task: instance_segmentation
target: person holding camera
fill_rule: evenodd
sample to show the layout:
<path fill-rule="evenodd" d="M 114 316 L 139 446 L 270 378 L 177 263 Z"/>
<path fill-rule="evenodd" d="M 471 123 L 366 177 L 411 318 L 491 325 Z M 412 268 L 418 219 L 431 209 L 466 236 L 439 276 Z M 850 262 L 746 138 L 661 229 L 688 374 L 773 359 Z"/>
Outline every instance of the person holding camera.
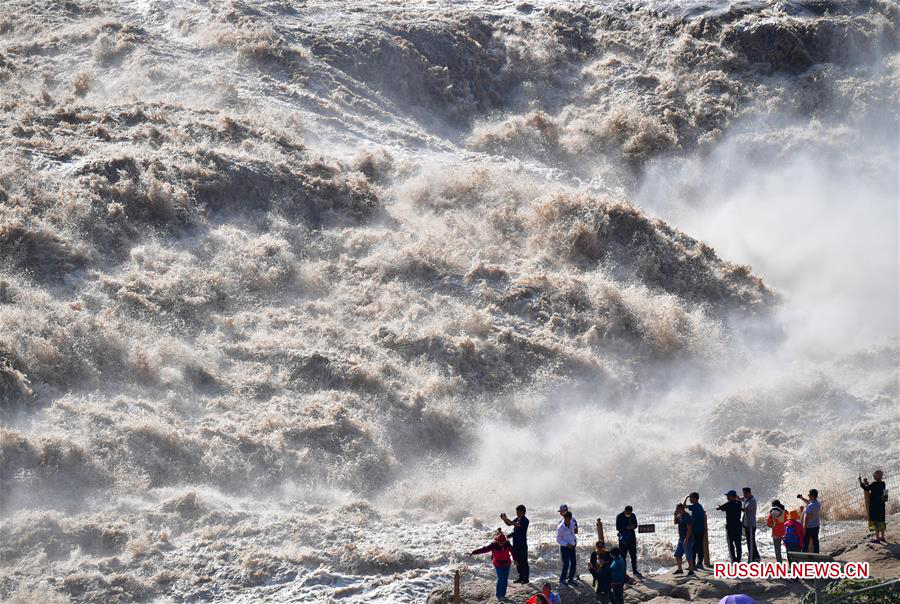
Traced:
<path fill-rule="evenodd" d="M 821 505 L 818 499 L 818 493 L 817 489 L 810 489 L 807 498 L 798 493 L 797 498 L 802 500 L 806 505 L 803 515 L 804 539 L 803 551 L 809 553 L 819 553 L 819 535 L 820 525 Z"/>
<path fill-rule="evenodd" d="M 739 562 L 742 555 L 742 503 L 738 496 L 736 491 L 732 489 L 723 494 L 727 497 L 727 502 L 716 507 L 716 509 L 726 514 L 726 534 L 730 558 L 731 562 Z"/>
<path fill-rule="evenodd" d="M 883 472 L 879 469 L 873 473 L 873 482 L 870 483 L 860 476 L 859 481 L 861 488 L 868 493 L 868 519 L 869 529 L 874 532 L 873 543 L 886 543 L 885 537 L 886 525 L 886 515 L 885 510 L 886 506 L 887 494 L 886 484 L 883 480 Z"/>
<path fill-rule="evenodd" d="M 516 508 L 516 519 L 510 520 L 505 513 L 501 513 L 500 518 L 506 525 L 513 527 L 513 532 L 507 536 L 512 538 L 512 543 L 513 549 L 516 555 L 516 566 L 518 577 L 514 582 L 524 584 L 529 583 L 530 570 L 528 562 L 527 533 L 529 522 L 528 518 L 525 516 L 526 510 L 525 506 L 520 504 Z"/>

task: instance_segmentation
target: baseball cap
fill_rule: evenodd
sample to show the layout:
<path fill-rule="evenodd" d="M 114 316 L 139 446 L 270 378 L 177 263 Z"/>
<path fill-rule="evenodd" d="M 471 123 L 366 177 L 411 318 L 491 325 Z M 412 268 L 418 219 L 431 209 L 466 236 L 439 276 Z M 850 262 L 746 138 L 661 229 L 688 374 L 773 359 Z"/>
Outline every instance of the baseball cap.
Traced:
<path fill-rule="evenodd" d="M 568 507 L 567 504 L 561 504 L 559 508 L 559 512 L 564 512 L 568 511 Z"/>
<path fill-rule="evenodd" d="M 732 496 L 737 496 L 737 492 L 733 489 L 728 491 L 723 495 L 731 497 Z"/>

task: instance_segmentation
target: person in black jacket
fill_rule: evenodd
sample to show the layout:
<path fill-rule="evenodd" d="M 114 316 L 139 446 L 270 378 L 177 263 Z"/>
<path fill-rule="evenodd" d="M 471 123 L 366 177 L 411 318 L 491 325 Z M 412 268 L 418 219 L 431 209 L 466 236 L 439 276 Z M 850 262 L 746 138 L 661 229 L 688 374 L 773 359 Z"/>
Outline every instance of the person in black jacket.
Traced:
<path fill-rule="evenodd" d="M 513 548 L 516 554 L 516 565 L 518 577 L 514 582 L 524 584 L 529 583 L 530 570 L 528 560 L 527 532 L 529 524 L 529 519 L 525 516 L 526 510 L 525 506 L 520 504 L 516 508 L 516 519 L 510 520 L 505 513 L 501 513 L 501 518 L 507 526 L 513 526 L 513 532 L 507 536 L 512 538 Z"/>
<path fill-rule="evenodd" d="M 877 469 L 873 474 L 873 482 L 869 483 L 860 476 L 859 480 L 861 488 L 868 492 L 868 517 L 869 527 L 874 533 L 873 543 L 886 543 L 885 537 L 886 525 L 886 485 L 883 479 L 883 472 Z"/>
<path fill-rule="evenodd" d="M 730 490 L 724 494 L 729 501 L 721 505 L 717 506 L 717 510 L 725 512 L 726 516 L 726 534 L 730 557 L 732 562 L 739 562 L 742 555 L 742 504 L 737 495 L 736 490 Z"/>
<path fill-rule="evenodd" d="M 636 530 L 639 522 L 633 513 L 633 509 L 630 505 L 625 507 L 623 512 L 619 513 L 616 518 L 616 529 L 618 533 L 618 544 L 624 558 L 630 554 L 633 574 L 638 577 L 642 577 L 637 568 Z"/>

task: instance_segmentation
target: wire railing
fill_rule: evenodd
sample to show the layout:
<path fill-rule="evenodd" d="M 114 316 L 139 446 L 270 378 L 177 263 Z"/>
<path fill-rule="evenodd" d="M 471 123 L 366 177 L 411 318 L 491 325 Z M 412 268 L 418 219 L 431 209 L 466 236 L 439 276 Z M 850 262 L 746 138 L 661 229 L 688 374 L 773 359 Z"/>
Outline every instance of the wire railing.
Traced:
<path fill-rule="evenodd" d="M 820 600 L 816 600 L 816 595 L 814 591 L 807 595 L 801 600 L 801 604 L 805 604 L 808 602 L 824 604 L 838 604 L 842 602 L 858 601 L 861 596 L 866 597 L 865 601 L 875 602 L 888 600 L 881 600 L 879 596 L 891 597 L 891 601 L 900 601 L 900 580 L 896 579 L 895 580 L 880 582 L 875 581 L 863 587 L 857 589 L 847 590 L 842 593 L 836 594 L 830 592 L 826 587 L 826 592 Z M 843 586 L 838 582 L 834 585 L 839 588 Z"/>
<path fill-rule="evenodd" d="M 819 535 L 820 544 L 825 537 L 832 537 L 852 526 L 853 521 L 867 520 L 868 514 L 866 492 L 859 486 L 858 477 L 852 477 L 840 482 L 838 485 L 819 488 L 819 500 L 821 504 L 821 519 Z M 759 517 L 757 519 L 756 544 L 762 556 L 774 556 L 774 547 L 771 537 L 771 530 L 765 525 L 769 507 L 762 504 L 772 499 L 760 499 Z M 890 514 L 900 511 L 900 503 L 897 496 L 900 489 L 900 466 L 884 468 L 884 480 L 889 493 L 889 498 L 886 504 L 886 513 Z M 725 514 L 715 510 L 715 519 L 712 524 L 716 527 L 722 526 L 721 530 L 710 531 L 711 544 L 714 538 L 725 547 L 714 549 L 727 551 L 727 538 L 724 528 Z M 795 509 L 799 512 L 803 511 L 804 502 L 796 498 L 796 494 L 777 497 L 789 510 Z M 789 504 L 795 501 L 795 506 Z"/>
<path fill-rule="evenodd" d="M 827 501 L 823 500 L 823 512 L 826 520 L 863 520 L 867 518 L 866 495 L 864 490 L 859 486 L 858 478 L 853 478 L 848 484 L 847 488 L 830 495 Z M 900 466 L 885 468 L 883 479 L 890 494 L 886 503 L 886 514 L 900 512 L 900 502 L 898 498 L 900 487 Z"/>

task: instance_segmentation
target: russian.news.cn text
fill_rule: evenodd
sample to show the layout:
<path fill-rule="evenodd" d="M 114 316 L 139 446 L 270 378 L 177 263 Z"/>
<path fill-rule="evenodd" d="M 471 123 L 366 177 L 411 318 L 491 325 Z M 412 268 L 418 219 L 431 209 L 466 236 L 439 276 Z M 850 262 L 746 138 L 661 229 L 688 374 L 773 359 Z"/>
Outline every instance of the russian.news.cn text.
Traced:
<path fill-rule="evenodd" d="M 789 563 L 767 562 L 739 562 L 735 563 L 719 562 L 712 564 L 715 578 L 746 579 L 861 579 L 870 577 L 869 563 L 865 562 L 799 562 Z"/>

